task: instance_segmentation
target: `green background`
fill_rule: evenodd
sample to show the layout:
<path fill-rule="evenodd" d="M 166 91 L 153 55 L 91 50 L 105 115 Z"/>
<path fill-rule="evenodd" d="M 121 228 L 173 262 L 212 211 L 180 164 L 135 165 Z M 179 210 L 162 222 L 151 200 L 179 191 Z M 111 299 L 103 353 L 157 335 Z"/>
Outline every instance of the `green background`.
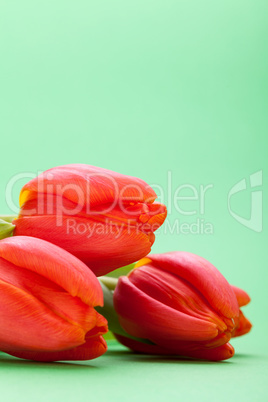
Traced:
<path fill-rule="evenodd" d="M 221 363 L 181 361 L 144 356 L 134 356 L 110 340 L 110 351 L 100 359 L 76 364 L 61 363 L 43 364 L 24 361 L 2 354 L 0 360 L 1 397 L 7 401 L 28 400 L 52 401 L 113 400 L 198 400 L 264 400 L 268 397 L 267 380 L 267 278 L 267 218 L 268 118 L 267 70 L 268 0 L 243 0 L 218 2 L 211 0 L 151 0 L 119 1 L 61 0 L 1 0 L 0 5 L 0 99 L 1 167 L 0 183 L 2 194 L 0 205 L 2 214 L 12 213 L 11 200 L 17 205 L 20 187 L 29 180 L 29 176 L 57 165 L 72 163 L 87 163 L 141 178 L 151 184 L 163 189 L 164 201 L 169 207 L 168 222 L 171 227 L 175 222 L 190 224 L 198 221 L 212 224 L 213 233 L 171 233 L 166 224 L 158 231 L 152 252 L 186 250 L 201 255 L 212 262 L 232 284 L 242 287 L 250 294 L 253 302 L 243 310 L 255 326 L 249 335 L 233 341 L 237 353 L 231 361 Z M 231 206 L 233 211 L 247 219 L 251 218 L 249 175 L 259 171 L 263 172 L 263 185 L 257 189 L 263 193 L 263 230 L 257 232 L 243 225 L 231 216 L 227 203 L 229 190 L 244 177 L 248 188 L 233 196 Z M 190 216 L 176 211 L 173 200 L 176 189 L 183 184 L 191 185 L 199 191 L 200 186 L 212 185 L 205 195 L 205 211 L 201 210 L 198 200 L 178 201 L 182 211 L 197 212 Z M 193 192 L 187 187 L 179 195 L 193 196 Z M 14 186 L 9 184 L 14 176 Z M 18 173 L 24 174 L 17 180 Z"/>

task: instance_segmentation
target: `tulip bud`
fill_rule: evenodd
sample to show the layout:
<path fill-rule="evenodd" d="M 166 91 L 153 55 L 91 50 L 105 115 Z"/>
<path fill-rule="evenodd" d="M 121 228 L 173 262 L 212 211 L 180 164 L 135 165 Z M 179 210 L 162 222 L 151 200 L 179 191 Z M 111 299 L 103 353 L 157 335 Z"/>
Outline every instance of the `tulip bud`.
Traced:
<path fill-rule="evenodd" d="M 103 304 L 102 289 L 96 277 L 87 266 L 66 251 L 50 243 L 36 238 L 21 236 L 15 236 L 0 241 L 0 350 L 17 357 L 41 361 L 70 360 L 87 360 L 95 358 L 105 353 L 107 346 L 102 336 L 107 330 L 107 321 L 93 307 Z"/>
<path fill-rule="evenodd" d="M 170 354 L 212 360 L 223 360 L 232 357 L 234 353 L 234 349 L 228 342 L 232 336 L 238 336 L 249 331 L 251 326 L 248 320 L 246 324 L 243 320 L 239 308 L 244 302 L 238 303 L 239 294 L 244 301 L 249 299 L 246 293 L 238 288 L 234 289 L 213 265 L 199 256 L 185 252 L 175 252 L 171 253 L 152 255 L 138 262 L 135 269 L 126 277 L 120 277 L 114 293 L 114 306 L 119 318 L 119 322 L 124 330 L 133 337 L 146 339 L 152 342 L 151 346 L 120 335 L 116 337 L 120 342 L 134 350 L 146 353 Z"/>
<path fill-rule="evenodd" d="M 55 167 L 43 173 L 25 185 L 21 190 L 20 199 L 21 210 L 18 219 L 14 220 L 15 228 L 14 235 L 27 235 L 40 238 L 51 242 L 65 249 L 77 257 L 89 266 L 97 276 L 105 274 L 117 268 L 135 262 L 148 254 L 155 239 L 154 231 L 160 227 L 166 218 L 167 212 L 165 206 L 154 202 L 156 195 L 152 188 L 140 179 L 87 165 L 78 164 Z"/>

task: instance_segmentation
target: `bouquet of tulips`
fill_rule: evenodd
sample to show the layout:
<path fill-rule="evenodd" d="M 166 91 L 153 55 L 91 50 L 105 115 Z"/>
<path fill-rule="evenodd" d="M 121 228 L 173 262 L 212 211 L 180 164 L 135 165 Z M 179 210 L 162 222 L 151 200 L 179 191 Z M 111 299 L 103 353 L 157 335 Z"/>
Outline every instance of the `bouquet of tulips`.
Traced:
<path fill-rule="evenodd" d="M 229 341 L 232 337 L 244 335 L 251 329 L 251 324 L 239 309 L 250 301 L 248 294 L 241 289 L 230 285 L 220 272 L 209 262 L 197 255 L 180 251 L 149 255 L 155 239 L 155 232 L 163 223 L 167 215 L 166 206 L 155 202 L 157 197 L 152 188 L 142 180 L 92 166 L 78 164 L 56 167 L 42 173 L 23 187 L 20 194 L 20 214 L 16 217 L 3 217 L 0 221 L 0 350 L 20 358 L 42 361 L 73 360 L 88 360 L 101 356 L 108 348 L 103 336 L 110 328 L 119 342 L 136 352 L 213 360 L 224 360 L 233 356 L 234 350 Z M 115 279 L 104 276 L 115 269 L 136 262 L 128 275 Z"/>

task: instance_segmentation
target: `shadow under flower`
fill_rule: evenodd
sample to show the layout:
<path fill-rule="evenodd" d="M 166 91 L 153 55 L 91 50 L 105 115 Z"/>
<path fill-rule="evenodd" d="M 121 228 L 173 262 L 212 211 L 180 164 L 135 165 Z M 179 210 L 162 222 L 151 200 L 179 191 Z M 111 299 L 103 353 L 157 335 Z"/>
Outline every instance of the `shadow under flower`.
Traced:
<path fill-rule="evenodd" d="M 147 354 L 137 353 L 127 350 L 111 350 L 113 349 L 107 351 L 105 355 L 117 358 L 119 360 L 130 361 L 134 362 L 155 363 L 159 363 L 163 364 L 164 363 L 196 365 L 209 365 L 229 364 L 233 362 L 229 360 L 227 361 L 212 361 L 206 360 L 196 359 L 185 357 L 165 355 L 151 355 Z"/>
<path fill-rule="evenodd" d="M 79 369 L 97 369 L 98 367 L 89 364 L 88 361 L 81 361 L 77 362 L 71 361 L 67 361 L 45 362 L 40 362 L 31 360 L 21 359 L 7 354 L 3 352 L 0 352 L 0 368 L 9 366 L 22 368 L 25 367 L 34 367 L 44 369 L 56 369 L 60 368 L 65 370 L 72 369 L 75 367 Z"/>

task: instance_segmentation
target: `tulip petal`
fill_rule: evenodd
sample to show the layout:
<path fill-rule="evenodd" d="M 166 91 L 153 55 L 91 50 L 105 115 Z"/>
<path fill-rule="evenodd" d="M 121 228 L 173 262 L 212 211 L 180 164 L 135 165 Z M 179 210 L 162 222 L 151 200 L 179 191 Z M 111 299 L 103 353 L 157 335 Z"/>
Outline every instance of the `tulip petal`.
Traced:
<path fill-rule="evenodd" d="M 139 342 L 130 338 L 125 337 L 116 333 L 112 333 L 118 341 L 123 345 L 129 348 L 135 352 L 147 354 L 158 355 L 169 355 L 174 353 L 167 349 L 154 344 L 150 344 Z"/>
<path fill-rule="evenodd" d="M 189 316 L 195 317 L 199 319 L 214 323 L 221 332 L 227 330 L 227 326 L 223 319 L 210 307 L 207 301 L 203 296 L 196 288 L 192 287 L 190 283 L 171 273 L 155 267 L 149 263 L 144 267 L 142 266 L 138 269 L 134 269 L 128 276 L 129 280 L 139 289 L 144 292 L 149 296 L 168 306 Z"/>
<path fill-rule="evenodd" d="M 134 177 L 128 176 L 105 169 L 83 164 L 71 164 L 69 165 L 55 167 L 44 172 L 30 181 L 22 188 L 20 196 L 20 205 L 22 206 L 27 200 L 32 199 L 39 193 L 57 194 L 66 198 L 74 203 L 84 205 L 89 203 L 91 207 L 102 204 L 111 203 L 120 200 L 152 203 L 156 198 L 156 194 L 150 186 L 142 180 Z"/>
<path fill-rule="evenodd" d="M 135 287 L 127 277 L 120 277 L 114 293 L 114 306 L 119 318 L 120 323 L 125 330 L 132 336 L 149 339 L 156 344 L 162 338 L 166 343 L 166 339 L 183 340 L 207 340 L 212 339 L 218 335 L 218 331 L 215 324 L 185 314 L 159 302 Z"/>
<path fill-rule="evenodd" d="M 247 305 L 250 301 L 251 300 L 249 295 L 243 290 L 237 287 L 232 285 L 232 288 L 236 296 L 238 303 L 239 307 L 241 307 Z"/>
<path fill-rule="evenodd" d="M 166 206 L 154 202 L 156 198 L 156 193 L 148 184 L 139 179 L 92 166 L 78 164 L 55 167 L 43 173 L 26 184 L 22 189 L 20 196 L 21 211 L 18 218 L 13 221 L 15 225 L 14 236 L 27 235 L 47 240 L 65 249 L 89 265 L 96 275 L 103 275 L 114 269 L 134 262 L 148 254 L 154 239 L 153 233 L 162 225 L 167 215 Z M 119 250 L 122 258 L 118 259 Z M 73 233 L 78 231 L 78 237 Z"/>
<path fill-rule="evenodd" d="M 98 215 L 94 214 L 92 218 L 98 221 L 113 224 L 117 224 L 120 228 L 120 226 L 124 225 L 128 228 L 132 228 L 145 233 L 149 232 L 153 232 L 157 230 L 163 223 L 167 215 L 167 210 L 165 205 L 157 203 L 153 204 L 138 203 L 132 206 L 126 205 L 117 205 L 112 209 L 103 214 Z"/>
<path fill-rule="evenodd" d="M 169 253 L 150 255 L 149 257 L 152 261 L 154 265 L 175 274 L 188 281 L 200 291 L 214 309 L 228 318 L 233 318 L 239 315 L 239 306 L 232 288 L 222 274 L 208 261 L 201 257 L 191 253 L 185 252 L 171 252 Z"/>
<path fill-rule="evenodd" d="M 56 217 L 50 216 L 42 216 L 38 217 L 29 217 L 26 219 L 17 219 L 15 232 L 16 236 L 23 233 L 29 236 L 38 237 L 51 242 L 63 248 L 71 253 L 81 260 L 80 264 L 84 266 L 81 261 L 90 266 L 97 276 L 103 275 L 109 271 L 129 264 L 148 254 L 154 241 L 155 237 L 153 233 L 147 234 L 133 228 L 114 225 L 109 225 L 89 219 L 85 220 L 84 219 L 63 217 L 62 226 L 56 226 Z M 100 299 L 97 297 L 96 304 L 101 304 Z M 91 286 L 83 286 L 83 289 L 89 289 Z M 63 268 L 58 269 L 65 275 Z M 1 255 L 1 246 L 0 248 L 0 257 Z"/>
<path fill-rule="evenodd" d="M 105 341 L 102 336 L 88 339 L 87 338 L 84 344 L 72 349 L 61 351 L 49 352 L 21 351 L 16 351 L 10 350 L 5 352 L 9 354 L 19 358 L 26 359 L 43 362 L 58 361 L 63 361 L 70 360 L 75 361 L 90 360 L 99 357 L 104 354 L 107 350 L 107 345 Z"/>
<path fill-rule="evenodd" d="M 60 317 L 73 324 L 81 326 L 85 332 L 86 332 L 95 327 L 98 314 L 94 308 L 82 302 L 80 298 L 71 296 L 62 288 L 56 284 L 34 272 L 17 266 L 7 261 L 0 258 L 0 264 L 1 268 L 0 273 L 0 279 L 26 292 L 34 297 L 47 306 L 52 311 Z"/>
<path fill-rule="evenodd" d="M 241 336 L 246 334 L 251 330 L 252 326 L 251 322 L 245 317 L 241 310 L 240 309 L 239 321 L 237 326 L 233 332 L 232 333 L 232 337 L 234 337 Z"/>
<path fill-rule="evenodd" d="M 166 217 L 167 213 L 166 207 L 161 204 L 136 204 L 132 207 L 122 206 L 117 205 L 111 208 L 106 204 L 87 213 L 85 209 L 77 209 L 72 203 L 64 201 L 59 208 L 56 197 L 53 197 L 51 204 L 47 198 L 43 201 L 37 204 L 32 201 L 26 202 L 21 209 L 19 217 L 12 222 L 16 227 L 15 235 L 25 234 L 26 225 L 33 226 L 36 231 L 42 234 L 43 229 L 42 226 L 38 226 L 38 218 L 45 220 L 50 220 L 50 224 L 53 224 L 53 231 L 62 225 L 67 219 L 68 225 L 68 229 L 64 235 L 78 231 L 85 237 L 93 231 L 101 231 L 98 227 L 105 226 L 107 231 L 113 227 L 116 228 L 113 233 L 115 235 L 124 228 L 130 230 L 134 230 L 147 233 L 156 231 L 163 223 Z M 76 226 L 73 224 L 76 219 L 78 220 Z M 90 229 L 93 223 L 96 228 Z M 145 207 L 146 212 L 142 211 Z"/>
<path fill-rule="evenodd" d="M 0 257 L 19 267 L 25 268 L 37 273 L 54 282 L 63 288 L 74 297 L 77 296 L 86 304 L 94 306 L 103 304 L 103 297 L 101 287 L 96 277 L 90 269 L 74 256 L 57 246 L 42 240 L 28 236 L 18 236 L 5 239 L 0 241 Z"/>
<path fill-rule="evenodd" d="M 85 343 L 85 333 L 81 327 L 71 324 L 55 314 L 41 302 L 21 289 L 0 280 L 0 321 L 2 324 L 0 328 L 0 350 L 5 351 L 12 349 L 14 351 L 18 350 L 57 351 L 68 349 Z"/>
<path fill-rule="evenodd" d="M 234 356 L 234 348 L 229 343 L 225 343 L 225 344 L 215 348 L 210 349 L 206 349 L 186 350 L 188 351 L 181 350 L 179 354 L 182 356 L 190 357 L 196 359 L 198 359 L 216 361 L 226 360 Z"/>
<path fill-rule="evenodd" d="M 215 361 L 225 360 L 231 358 L 234 354 L 234 348 L 228 343 L 218 347 L 210 349 L 200 348 L 195 344 L 195 349 L 187 349 L 182 346 L 175 351 L 168 348 L 157 346 L 159 345 L 151 345 L 139 342 L 122 336 L 117 334 L 114 334 L 117 340 L 125 346 L 131 349 L 136 352 L 147 354 L 158 355 L 169 355 L 176 356 L 182 358 L 188 357 L 196 359 L 208 360 Z"/>
<path fill-rule="evenodd" d="M 96 312 L 96 320 L 95 327 L 89 330 L 86 335 L 86 339 L 92 338 L 97 336 L 102 335 L 108 332 L 108 323 L 106 319 L 100 314 Z"/>

